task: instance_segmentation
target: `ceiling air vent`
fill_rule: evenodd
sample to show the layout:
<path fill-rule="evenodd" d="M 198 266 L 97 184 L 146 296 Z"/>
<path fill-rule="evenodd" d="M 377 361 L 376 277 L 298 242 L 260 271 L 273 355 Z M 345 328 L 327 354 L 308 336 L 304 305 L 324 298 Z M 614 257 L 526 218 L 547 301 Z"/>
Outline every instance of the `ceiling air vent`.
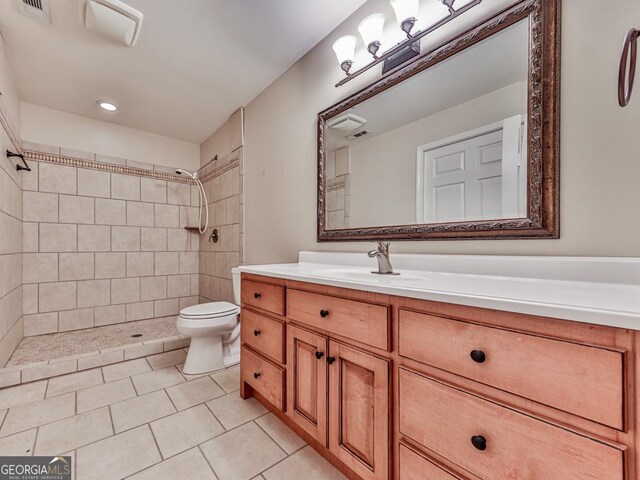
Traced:
<path fill-rule="evenodd" d="M 352 140 L 360 138 L 365 136 L 371 134 L 371 131 L 369 130 L 363 130 L 361 131 L 356 133 L 345 138 Z"/>
<path fill-rule="evenodd" d="M 49 0 L 16 0 L 17 7 L 19 12 L 25 15 L 43 22 L 46 23 L 51 23 Z"/>

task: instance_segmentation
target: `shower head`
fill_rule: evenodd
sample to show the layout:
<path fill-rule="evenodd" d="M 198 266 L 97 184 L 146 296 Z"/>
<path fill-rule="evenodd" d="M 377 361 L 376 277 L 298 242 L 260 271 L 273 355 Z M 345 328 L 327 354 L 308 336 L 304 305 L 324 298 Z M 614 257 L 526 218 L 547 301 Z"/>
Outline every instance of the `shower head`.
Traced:
<path fill-rule="evenodd" d="M 187 175 L 194 179 L 195 181 L 198 177 L 198 172 L 191 173 L 185 170 L 181 169 L 176 169 L 175 173 L 179 175 L 183 174 Z"/>

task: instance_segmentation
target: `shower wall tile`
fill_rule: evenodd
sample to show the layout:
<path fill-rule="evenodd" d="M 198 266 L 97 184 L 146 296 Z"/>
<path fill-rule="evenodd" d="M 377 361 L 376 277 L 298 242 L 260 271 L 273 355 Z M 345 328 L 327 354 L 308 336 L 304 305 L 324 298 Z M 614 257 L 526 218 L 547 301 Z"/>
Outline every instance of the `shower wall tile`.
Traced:
<path fill-rule="evenodd" d="M 77 251 L 77 234 L 78 230 L 77 225 L 67 224 L 40 223 L 39 232 L 39 242 L 40 252 L 73 252 Z"/>
<path fill-rule="evenodd" d="M 101 225 L 126 225 L 126 202 L 121 200 L 103 199 L 95 199 L 95 223 Z"/>
<path fill-rule="evenodd" d="M 143 178 L 141 180 L 141 199 L 143 202 L 162 203 L 167 203 L 167 181 Z"/>
<path fill-rule="evenodd" d="M 110 253 L 95 253 L 95 278 L 97 279 L 118 278 L 126 277 L 126 253 L 120 252 L 117 253 L 114 252 Z"/>
<path fill-rule="evenodd" d="M 110 197 L 111 185 L 110 173 L 87 169 L 78 169 L 77 176 L 77 182 L 78 195 L 94 197 L 103 197 L 108 198 Z"/>
<path fill-rule="evenodd" d="M 200 291 L 200 235 L 186 231 L 182 226 L 198 225 L 199 190 L 193 185 L 56 164 L 34 161 L 27 189 L 16 193 L 17 202 L 9 199 L 13 187 L 0 191 L 0 272 L 4 265 L 19 264 L 19 277 L 10 281 L 0 278 L 0 298 L 11 285 L 16 288 L 25 282 L 19 293 L 21 308 L 26 314 L 26 335 L 32 335 L 71 330 L 177 314 L 181 306 L 194 304 Z M 124 165 L 125 160 L 105 158 L 98 155 L 95 160 Z M 66 152 L 77 159 L 92 156 L 81 152 Z M 17 217 L 8 216 L 3 210 L 4 203 Z M 8 260 L 10 255 L 20 255 L 15 261 Z M 0 331 L 8 329 L 0 320 Z M 3 345 L 0 340 L 0 363 Z M 0 187 L 3 181 L 0 170 Z"/>
<path fill-rule="evenodd" d="M 76 182 L 77 168 L 48 163 L 40 162 L 38 174 L 39 192 L 46 192 L 68 194 L 77 194 Z"/>
<path fill-rule="evenodd" d="M 78 225 L 78 251 L 83 252 L 109 252 L 111 249 L 111 227 L 107 226 L 89 225 Z"/>
<path fill-rule="evenodd" d="M 58 195 L 48 193 L 32 192 L 23 192 L 23 208 L 24 212 L 23 217 L 23 221 L 34 222 L 58 222 Z"/>
<path fill-rule="evenodd" d="M 140 201 L 140 177 L 118 174 L 111 174 L 111 198 Z"/>

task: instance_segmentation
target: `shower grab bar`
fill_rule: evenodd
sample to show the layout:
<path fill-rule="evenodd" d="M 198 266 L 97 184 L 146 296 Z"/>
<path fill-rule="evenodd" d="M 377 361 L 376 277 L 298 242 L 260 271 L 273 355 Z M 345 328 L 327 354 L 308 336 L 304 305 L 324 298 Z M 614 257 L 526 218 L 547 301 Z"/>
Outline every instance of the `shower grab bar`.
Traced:
<path fill-rule="evenodd" d="M 19 171 L 23 170 L 27 171 L 31 171 L 31 169 L 28 164 L 24 157 L 24 154 L 20 154 L 9 151 L 11 150 L 6 150 L 6 154 L 7 158 L 16 157 L 20 158 L 24 166 L 23 166 L 19 164 L 16 165 L 16 170 Z"/>
<path fill-rule="evenodd" d="M 624 41 L 622 54 L 619 68 L 618 91 L 618 97 L 620 106 L 625 107 L 629 104 L 633 91 L 635 77 L 637 58 L 637 42 L 640 35 L 640 30 L 633 28 L 628 31 Z M 628 77 L 627 74 L 627 64 L 628 66 Z"/>

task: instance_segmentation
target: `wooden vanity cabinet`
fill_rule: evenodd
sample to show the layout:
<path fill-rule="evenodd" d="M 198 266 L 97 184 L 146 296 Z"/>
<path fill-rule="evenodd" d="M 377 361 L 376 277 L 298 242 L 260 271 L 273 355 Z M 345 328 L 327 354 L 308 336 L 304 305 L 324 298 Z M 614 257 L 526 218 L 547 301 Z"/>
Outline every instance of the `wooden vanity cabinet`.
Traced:
<path fill-rule="evenodd" d="M 241 396 L 248 399 L 252 394 L 351 480 L 640 480 L 637 467 L 638 429 L 637 363 L 640 358 L 640 333 L 626 330 L 513 313 L 412 299 L 252 275 L 243 274 L 242 374 Z"/>

